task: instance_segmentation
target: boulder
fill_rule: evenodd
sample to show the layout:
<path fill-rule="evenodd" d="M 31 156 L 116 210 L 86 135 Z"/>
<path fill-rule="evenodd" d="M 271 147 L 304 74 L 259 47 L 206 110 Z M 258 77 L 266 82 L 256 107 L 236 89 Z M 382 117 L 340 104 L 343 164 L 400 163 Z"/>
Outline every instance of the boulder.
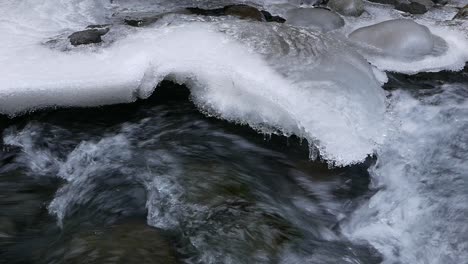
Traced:
<path fill-rule="evenodd" d="M 286 23 L 294 26 L 307 27 L 315 28 L 323 32 L 327 32 L 333 30 L 343 27 L 345 23 L 342 17 L 332 11 L 322 8 L 296 8 L 289 10 L 286 14 Z"/>
<path fill-rule="evenodd" d="M 460 10 L 455 16 L 453 19 L 468 19 L 468 4 L 461 9 Z"/>
<path fill-rule="evenodd" d="M 331 0 L 328 2 L 328 6 L 333 10 L 343 15 L 348 16 L 359 16 L 363 13 L 364 9 L 364 5 L 362 0 Z"/>
<path fill-rule="evenodd" d="M 381 52 L 385 54 L 400 57 L 411 57 L 427 55 L 433 51 L 434 47 L 434 37 L 426 26 L 418 24 L 412 20 L 406 19 L 397 19 L 382 22 L 377 24 L 357 29 L 349 35 L 349 38 L 353 40 L 376 48 Z"/>
<path fill-rule="evenodd" d="M 95 25 L 85 30 L 76 32 L 68 36 L 70 42 L 73 46 L 84 45 L 103 42 L 102 41 L 101 35 L 102 36 L 108 33 L 109 29 L 108 27 L 98 27 Z"/>

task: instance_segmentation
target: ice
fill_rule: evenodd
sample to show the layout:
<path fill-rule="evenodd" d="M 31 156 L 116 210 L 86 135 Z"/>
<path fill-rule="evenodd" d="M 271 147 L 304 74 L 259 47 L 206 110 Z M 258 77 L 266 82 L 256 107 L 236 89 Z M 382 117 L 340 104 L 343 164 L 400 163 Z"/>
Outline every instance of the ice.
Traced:
<path fill-rule="evenodd" d="M 426 55 L 432 52 L 434 47 L 434 40 L 432 35 L 428 28 L 418 24 L 412 20 L 408 19 L 399 19 L 395 20 L 390 20 L 366 27 L 360 28 L 349 35 L 350 39 L 363 43 L 376 48 L 383 53 L 399 57 L 404 57 L 408 58 L 422 56 Z"/>
<path fill-rule="evenodd" d="M 371 47 L 364 47 L 358 48 L 359 52 L 374 65 L 380 69 L 386 71 L 391 71 L 412 74 L 420 72 L 435 72 L 443 70 L 457 71 L 463 68 L 468 58 L 468 21 L 460 21 L 455 23 L 447 20 L 452 18 L 455 14 L 451 7 L 444 7 L 432 9 L 423 15 L 412 18 L 415 22 L 428 28 L 432 35 L 434 42 L 434 48 L 429 54 L 422 56 L 403 57 L 392 54 L 388 54 Z M 357 18 L 351 17 L 345 17 L 346 23 L 343 33 L 348 35 L 352 32 L 361 28 L 370 26 L 390 20 L 396 20 L 407 19 L 401 13 L 386 5 L 366 3 L 366 13 Z"/>
<path fill-rule="evenodd" d="M 342 40 L 309 31 L 275 23 L 257 23 L 229 20 L 208 23 L 194 22 L 181 16 L 171 16 L 150 27 L 132 31 L 123 31 L 120 35 L 112 32 L 120 28 L 112 28 L 109 34 L 115 39 L 104 39 L 105 44 L 62 51 L 42 44 L 47 39 L 62 32 L 56 29 L 32 36 L 26 40 L 20 39 L 24 32 L 36 32 L 30 28 L 9 27 L 0 22 L 5 34 L 15 33 L 11 45 L 0 48 L 0 61 L 9 67 L 0 68 L 0 112 L 13 116 L 29 111 L 49 107 L 90 106 L 131 102 L 151 95 L 157 83 L 167 77 L 190 87 L 193 100 L 203 112 L 229 121 L 246 124 L 265 133 L 294 134 L 308 140 L 310 144 L 317 145 L 323 158 L 336 165 L 345 165 L 362 161 L 367 155 L 372 154 L 383 134 L 381 123 L 385 109 L 383 92 L 373 70 L 364 59 Z M 88 22 L 106 21 L 106 9 L 89 16 Z M 73 28 L 82 28 L 82 24 L 73 24 Z"/>
<path fill-rule="evenodd" d="M 286 23 L 292 25 L 302 27 L 310 27 L 321 31 L 326 32 L 340 28 L 344 26 L 344 20 L 337 14 L 333 12 L 326 9 L 320 8 L 295 8 L 290 10 L 286 14 Z"/>
<path fill-rule="evenodd" d="M 462 69 L 468 59 L 468 40 L 463 32 L 453 28 L 438 26 L 429 26 L 429 28 L 438 41 L 439 51 L 434 51 L 435 54 L 430 54 L 419 59 L 409 60 L 402 60 L 395 57 L 387 56 L 383 56 L 372 54 L 367 54 L 363 53 L 370 61 L 380 69 L 390 71 L 407 73 L 411 74 L 421 72 L 435 72 L 443 70 L 457 71 Z M 440 43 L 441 40 L 446 43 Z"/>

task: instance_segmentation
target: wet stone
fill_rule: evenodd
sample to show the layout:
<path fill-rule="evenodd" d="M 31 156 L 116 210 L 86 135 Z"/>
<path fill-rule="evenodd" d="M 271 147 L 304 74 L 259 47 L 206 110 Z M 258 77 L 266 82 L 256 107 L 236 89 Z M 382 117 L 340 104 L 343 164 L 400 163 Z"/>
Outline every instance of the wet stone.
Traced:
<path fill-rule="evenodd" d="M 85 45 L 90 44 L 94 44 L 102 42 L 102 36 L 108 33 L 109 29 L 110 28 L 90 28 L 85 30 L 76 32 L 72 34 L 68 37 L 70 41 L 70 43 L 74 46 Z"/>
<path fill-rule="evenodd" d="M 125 24 L 130 26 L 137 27 L 142 27 L 147 26 L 154 23 L 158 21 L 161 17 L 160 15 L 154 15 L 156 16 L 152 16 L 141 18 L 125 18 L 124 21 Z"/>
<path fill-rule="evenodd" d="M 204 9 L 196 7 L 197 8 L 186 8 L 191 14 L 207 16 L 234 16 L 243 19 L 257 21 L 266 21 L 264 14 L 256 8 L 248 5 L 239 4 L 237 5 L 229 5 L 222 8 L 212 9 Z"/>
<path fill-rule="evenodd" d="M 412 14 L 422 14 L 426 13 L 429 9 L 433 7 L 434 3 L 432 1 L 428 0 L 411 0 L 409 1 L 399 1 L 395 6 L 396 9 L 405 12 Z"/>
<path fill-rule="evenodd" d="M 263 10 L 261 11 L 264 16 L 266 21 L 268 22 L 272 22 L 283 23 L 287 20 L 285 19 L 280 16 L 272 15 L 270 12 Z"/>
<path fill-rule="evenodd" d="M 453 19 L 468 19 L 468 3 L 467 5 L 460 9 L 460 11 L 455 15 Z"/>

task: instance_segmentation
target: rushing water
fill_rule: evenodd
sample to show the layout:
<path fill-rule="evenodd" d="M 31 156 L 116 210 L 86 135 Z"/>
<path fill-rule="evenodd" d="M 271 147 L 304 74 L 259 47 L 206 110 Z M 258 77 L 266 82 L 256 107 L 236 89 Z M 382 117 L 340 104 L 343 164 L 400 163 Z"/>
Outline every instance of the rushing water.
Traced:
<path fill-rule="evenodd" d="M 4 132 L 5 146 L 2 153 L 1 185 L 2 197 L 2 259 L 10 263 L 78 263 L 85 260 L 103 263 L 107 261 L 131 259 L 134 263 L 145 260 L 167 263 L 182 261 L 198 263 L 240 263 L 263 262 L 300 263 L 306 260 L 327 262 L 374 263 L 380 259 L 380 255 L 366 244 L 350 242 L 339 233 L 339 223 L 368 193 L 369 176 L 365 164 L 341 169 L 329 169 L 326 164 L 308 161 L 308 148 L 296 139 L 272 138 L 262 136 L 247 128 L 240 127 L 203 116 L 186 98 L 162 103 L 152 99 L 136 105 L 109 107 L 96 110 L 63 110 L 34 115 L 8 127 Z M 164 98 L 157 92 L 156 98 Z"/>

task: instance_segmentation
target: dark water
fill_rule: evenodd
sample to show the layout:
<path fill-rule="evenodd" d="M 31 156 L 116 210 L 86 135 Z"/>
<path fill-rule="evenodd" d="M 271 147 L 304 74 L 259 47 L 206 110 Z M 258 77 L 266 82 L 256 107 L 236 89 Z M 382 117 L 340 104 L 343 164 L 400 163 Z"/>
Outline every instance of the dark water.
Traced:
<path fill-rule="evenodd" d="M 368 245 L 351 243 L 340 234 L 340 224 L 359 203 L 370 196 L 367 168 L 373 161 L 347 168 L 331 169 L 324 163 L 309 161 L 307 143 L 294 138 L 273 137 L 261 135 L 243 126 L 221 121 L 201 115 L 188 99 L 188 92 L 183 87 L 164 82 L 150 100 L 132 104 L 89 109 L 67 109 L 46 111 L 11 120 L 2 119 L 3 143 L 0 154 L 0 263 L 380 263 L 381 256 Z"/>

